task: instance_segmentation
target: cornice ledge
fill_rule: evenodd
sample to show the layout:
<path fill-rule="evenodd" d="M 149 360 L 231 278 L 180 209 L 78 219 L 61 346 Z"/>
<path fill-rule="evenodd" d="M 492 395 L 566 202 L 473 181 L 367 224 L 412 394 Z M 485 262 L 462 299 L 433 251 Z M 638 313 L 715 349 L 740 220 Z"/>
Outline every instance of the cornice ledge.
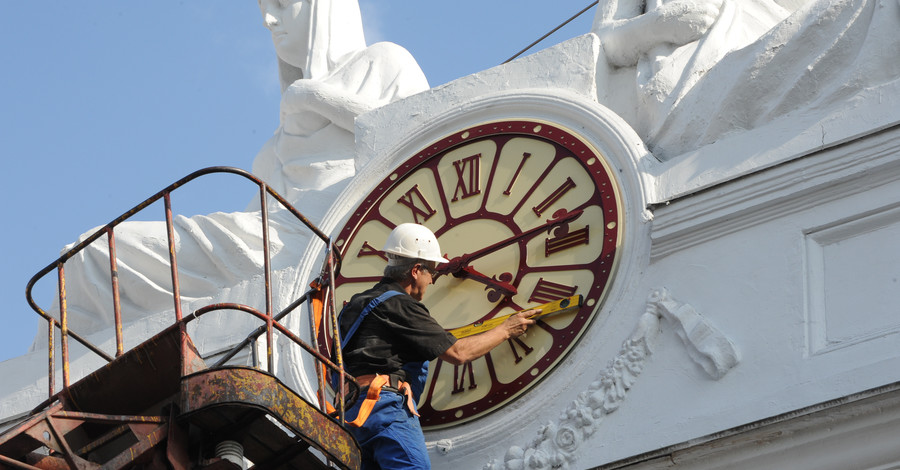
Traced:
<path fill-rule="evenodd" d="M 873 136 L 811 154 L 801 158 L 653 207 L 653 220 L 651 261 L 710 240 L 718 238 L 754 225 L 871 189 L 900 179 L 900 128 L 895 128 Z"/>
<path fill-rule="evenodd" d="M 856 452 L 863 448 L 869 462 L 882 460 L 882 465 L 867 468 L 886 470 L 898 468 L 900 461 L 894 434 L 883 431 L 900 426 L 900 381 L 826 401 L 648 452 L 599 466 L 593 470 L 654 469 L 674 467 L 693 468 L 806 468 L 800 464 L 807 463 L 809 468 L 821 468 L 821 459 L 809 462 L 797 457 L 821 453 L 825 446 L 829 448 L 831 468 L 859 468 L 860 461 Z M 829 438 L 832 443 L 823 445 Z"/>

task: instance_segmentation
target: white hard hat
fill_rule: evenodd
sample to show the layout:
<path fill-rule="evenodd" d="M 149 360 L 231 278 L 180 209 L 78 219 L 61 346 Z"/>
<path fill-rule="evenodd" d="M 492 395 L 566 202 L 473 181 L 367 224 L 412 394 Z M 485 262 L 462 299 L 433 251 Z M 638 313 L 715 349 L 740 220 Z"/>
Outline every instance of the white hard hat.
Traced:
<path fill-rule="evenodd" d="M 425 226 L 413 223 L 404 223 L 395 227 L 388 236 L 382 252 L 408 258 L 421 259 L 441 263 L 449 262 L 441 254 L 440 246 L 433 232 Z"/>

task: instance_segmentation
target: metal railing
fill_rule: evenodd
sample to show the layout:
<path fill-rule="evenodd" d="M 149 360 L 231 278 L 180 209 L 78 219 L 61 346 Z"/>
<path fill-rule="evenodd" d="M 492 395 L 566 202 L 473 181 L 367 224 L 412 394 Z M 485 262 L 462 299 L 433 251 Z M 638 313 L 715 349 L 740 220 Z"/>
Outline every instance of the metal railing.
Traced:
<path fill-rule="evenodd" d="M 265 334 L 267 371 L 274 376 L 274 335 L 276 331 L 314 357 L 319 380 L 318 403 L 320 410 L 326 410 L 323 367 L 343 377 L 338 393 L 338 411 L 343 422 L 344 397 L 348 384 L 358 392 L 358 382 L 344 372 L 338 331 L 329 332 L 336 338 L 334 361 L 322 354 L 329 349 L 320 344 L 316 334 L 312 335 L 313 346 L 308 344 L 278 321 L 318 293 L 325 298 L 324 313 L 331 325 L 337 325 L 334 303 L 333 280 L 340 267 L 340 254 L 332 245 L 330 237 L 320 230 L 287 201 L 264 182 L 246 171 L 230 167 L 211 167 L 196 171 L 173 183 L 94 232 L 33 276 L 26 286 L 26 297 L 30 307 L 48 323 L 48 382 L 49 398 L 40 408 L 53 401 L 56 395 L 56 349 L 55 332 L 59 329 L 62 369 L 62 387 L 59 393 L 63 393 L 70 387 L 69 354 L 69 342 L 70 338 L 110 363 L 124 353 L 124 338 L 118 280 L 118 260 L 116 254 L 115 228 L 160 199 L 164 201 L 166 225 L 174 307 L 174 322 L 186 327 L 187 323 L 213 311 L 228 310 L 245 312 L 263 321 L 264 325 L 249 333 L 244 341 L 234 347 L 212 367 L 221 366 L 243 348 L 249 345 Z M 235 303 L 217 303 L 200 308 L 185 317 L 182 312 L 171 198 L 171 193 L 194 179 L 212 173 L 231 173 L 251 181 L 258 186 L 262 229 L 265 296 L 265 313 L 246 305 Z M 68 327 L 65 263 L 105 234 L 107 238 L 115 331 L 116 352 L 114 358 Z M 270 196 L 326 244 L 325 258 L 321 272 L 313 287 L 278 313 L 273 311 L 269 238 L 269 211 L 268 203 Z M 32 291 L 36 283 L 55 269 L 57 273 L 57 291 L 59 302 L 59 319 L 55 318 L 40 307 L 33 298 Z"/>

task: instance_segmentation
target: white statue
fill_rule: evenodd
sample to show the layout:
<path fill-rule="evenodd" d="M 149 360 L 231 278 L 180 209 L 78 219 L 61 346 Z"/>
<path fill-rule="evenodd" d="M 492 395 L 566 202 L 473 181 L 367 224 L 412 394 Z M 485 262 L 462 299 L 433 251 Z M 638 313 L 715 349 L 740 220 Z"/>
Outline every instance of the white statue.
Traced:
<path fill-rule="evenodd" d="M 344 186 L 337 183 L 354 175 L 354 120 L 356 116 L 400 98 L 428 89 L 427 81 L 412 56 L 403 48 L 391 43 L 378 43 L 367 48 L 364 40 L 359 8 L 356 0 L 311 0 L 290 2 L 283 8 L 278 0 L 261 0 L 260 5 L 266 27 L 271 31 L 278 58 L 283 95 L 281 103 L 281 126 L 263 148 L 253 164 L 253 172 L 306 213 L 312 209 L 318 212 L 309 216 L 317 222 Z"/>
<path fill-rule="evenodd" d="M 900 21 L 897 0 L 809 0 L 792 13 L 770 0 L 676 0 L 658 5 L 629 0 L 609 0 L 600 4 L 593 29 L 600 37 L 608 60 L 599 66 L 608 95 L 599 98 L 631 124 L 658 158 L 667 159 L 718 140 L 729 133 L 756 128 L 790 113 L 821 116 L 823 107 L 840 105 L 850 96 L 900 78 L 900 35 L 896 34 Z"/>
<path fill-rule="evenodd" d="M 600 99 L 623 118 L 647 141 L 651 141 L 671 110 L 705 72 L 729 52 L 751 43 L 788 15 L 788 11 L 772 0 L 649 0 L 607 0 L 600 3 L 594 21 L 593 31 L 599 36 L 611 70 L 610 74 L 601 74 L 601 79 L 609 81 L 601 90 L 606 89 L 609 95 Z"/>
<path fill-rule="evenodd" d="M 289 201 L 312 222 L 317 224 L 354 172 L 354 118 L 361 113 L 428 88 L 427 81 L 412 56 L 402 47 L 384 42 L 366 48 L 357 0 L 300 0 L 296 1 L 260 0 L 260 6 L 266 27 L 271 31 L 279 63 L 282 86 L 281 124 L 254 160 L 253 171 Z M 180 288 L 185 313 L 210 302 L 239 302 L 264 310 L 262 234 L 258 202 L 250 204 L 247 212 L 221 213 L 175 218 Z M 128 322 L 174 309 L 165 224 L 160 222 L 126 222 L 115 229 L 123 322 Z M 109 277 L 108 251 L 104 237 L 66 263 L 69 326 L 81 335 L 110 327 L 113 323 L 113 303 Z M 279 282 L 289 282 L 312 234 L 284 210 L 270 215 L 270 243 L 273 269 Z M 275 299 L 277 309 L 290 299 Z"/>

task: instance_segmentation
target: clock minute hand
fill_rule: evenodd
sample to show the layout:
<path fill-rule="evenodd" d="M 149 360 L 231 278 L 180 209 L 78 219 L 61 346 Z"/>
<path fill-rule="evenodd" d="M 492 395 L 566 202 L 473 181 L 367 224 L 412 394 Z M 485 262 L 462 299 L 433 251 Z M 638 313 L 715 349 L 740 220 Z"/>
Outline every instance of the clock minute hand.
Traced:
<path fill-rule="evenodd" d="M 487 276 L 479 272 L 470 266 L 465 266 L 453 273 L 454 277 L 460 278 L 469 279 L 485 284 L 489 288 L 493 288 L 499 291 L 505 296 L 512 296 L 517 294 L 517 289 L 513 285 Z"/>
<path fill-rule="evenodd" d="M 582 214 L 582 210 L 577 210 L 569 212 L 562 209 L 553 214 L 553 217 L 543 224 L 535 227 L 496 243 L 478 250 L 472 253 L 468 253 L 452 259 L 448 263 L 439 265 L 435 271 L 439 274 L 455 274 L 459 272 L 472 261 L 494 251 L 512 244 L 524 238 L 526 238 L 551 227 L 567 222 L 576 218 Z"/>

